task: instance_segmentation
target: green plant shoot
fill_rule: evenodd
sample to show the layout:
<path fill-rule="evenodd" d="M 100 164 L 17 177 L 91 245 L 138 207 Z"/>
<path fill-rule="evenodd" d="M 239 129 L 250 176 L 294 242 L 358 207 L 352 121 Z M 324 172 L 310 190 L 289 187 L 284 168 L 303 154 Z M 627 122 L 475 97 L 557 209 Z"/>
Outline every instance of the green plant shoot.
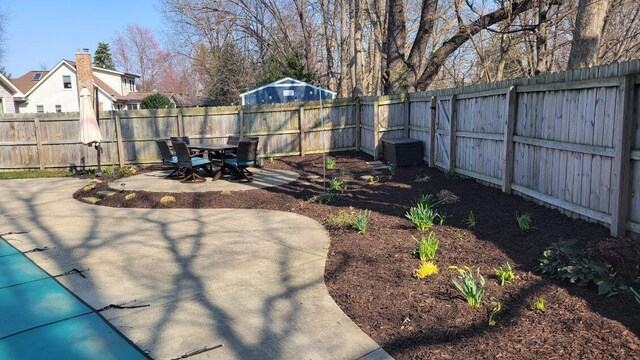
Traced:
<path fill-rule="evenodd" d="M 544 298 L 542 297 L 541 297 L 537 299 L 536 300 L 531 306 L 530 309 L 534 311 L 537 311 L 544 312 L 545 304 Z"/>
<path fill-rule="evenodd" d="M 504 286 L 505 282 L 510 282 L 514 280 L 515 280 L 516 276 L 512 268 L 509 263 L 506 263 L 501 265 L 498 269 L 494 269 L 496 276 L 500 279 L 501 285 L 502 286 Z"/>
<path fill-rule="evenodd" d="M 356 229 L 363 235 L 366 231 L 367 225 L 370 218 L 371 212 L 370 210 L 359 210 L 358 213 L 354 214 L 352 218 L 352 227 Z"/>
<path fill-rule="evenodd" d="M 473 211 L 469 211 L 468 216 L 467 222 L 467 226 L 470 228 L 475 228 L 477 223 L 476 224 L 476 219 L 474 214 Z"/>
<path fill-rule="evenodd" d="M 516 214 L 516 218 L 519 229 L 524 230 L 526 231 L 531 229 L 531 219 L 529 215 L 527 214 Z"/>
<path fill-rule="evenodd" d="M 332 178 L 329 184 L 329 189 L 332 191 L 343 191 L 347 189 L 345 181 L 339 179 L 334 177 L 335 178 Z"/>
<path fill-rule="evenodd" d="M 496 306 L 492 308 L 492 309 L 489 315 L 488 324 L 490 326 L 492 326 L 496 325 L 496 320 L 495 322 L 494 317 L 500 310 L 501 312 L 501 304 L 499 301 Z"/>
<path fill-rule="evenodd" d="M 480 273 L 479 269 L 477 269 L 477 279 L 474 275 L 471 269 L 466 266 L 459 268 L 455 266 L 448 267 L 458 271 L 459 279 L 463 282 L 459 283 L 454 279 L 451 279 L 454 285 L 463 295 L 471 307 L 477 308 L 481 306 L 483 297 L 485 292 L 485 279 Z"/>
<path fill-rule="evenodd" d="M 420 240 L 417 240 L 414 236 L 413 239 L 419 244 L 418 249 L 418 254 L 421 261 L 425 261 L 434 258 L 438 248 L 439 244 L 439 240 L 435 236 L 433 232 L 431 232 L 428 237 L 422 236 Z"/>
<path fill-rule="evenodd" d="M 413 275 L 415 277 L 418 279 L 422 279 L 434 274 L 436 274 L 438 271 L 437 265 L 431 261 L 421 261 L 421 264 L 419 268 L 414 270 Z"/>

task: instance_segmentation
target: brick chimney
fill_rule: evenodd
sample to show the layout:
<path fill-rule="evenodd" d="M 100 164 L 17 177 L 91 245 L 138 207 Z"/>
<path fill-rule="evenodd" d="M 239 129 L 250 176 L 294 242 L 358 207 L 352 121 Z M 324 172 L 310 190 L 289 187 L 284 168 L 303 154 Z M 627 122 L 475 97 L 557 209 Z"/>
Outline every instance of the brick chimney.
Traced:
<path fill-rule="evenodd" d="M 83 87 L 86 87 L 90 92 L 93 96 L 93 82 L 92 59 L 91 54 L 88 49 L 83 49 L 83 50 L 76 52 L 76 63 L 77 77 L 78 95 Z"/>

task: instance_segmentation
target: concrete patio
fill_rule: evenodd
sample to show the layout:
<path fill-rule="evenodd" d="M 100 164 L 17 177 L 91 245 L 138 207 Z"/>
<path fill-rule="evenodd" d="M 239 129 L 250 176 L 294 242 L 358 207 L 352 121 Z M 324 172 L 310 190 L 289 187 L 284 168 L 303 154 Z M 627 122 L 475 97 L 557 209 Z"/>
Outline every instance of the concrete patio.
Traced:
<path fill-rule="evenodd" d="M 61 274 L 74 268 L 85 271 L 86 279 L 74 273 L 57 279 L 96 310 L 110 304 L 149 305 L 141 308 L 103 311 L 103 315 L 128 338 L 154 358 L 161 359 L 175 358 L 200 349 L 215 348 L 189 358 L 250 359 L 382 359 L 390 357 L 342 312 L 329 295 L 323 281 L 324 266 L 329 242 L 328 235 L 320 224 L 306 217 L 286 212 L 259 210 L 125 209 L 94 206 L 75 201 L 70 195 L 86 183 L 75 179 L 3 180 L 0 187 L 0 232 L 6 240 L 22 251 L 47 246 L 48 250 L 26 254 L 49 274 Z"/>

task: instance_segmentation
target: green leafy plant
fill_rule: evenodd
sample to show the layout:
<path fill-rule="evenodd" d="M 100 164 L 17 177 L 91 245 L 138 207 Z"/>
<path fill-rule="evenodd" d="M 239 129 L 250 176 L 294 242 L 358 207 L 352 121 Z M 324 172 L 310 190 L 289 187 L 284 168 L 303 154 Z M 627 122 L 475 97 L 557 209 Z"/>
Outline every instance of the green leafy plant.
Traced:
<path fill-rule="evenodd" d="M 137 172 L 135 167 L 121 167 L 119 170 L 119 176 L 122 177 L 126 177 L 131 176 L 136 174 L 136 172 Z"/>
<path fill-rule="evenodd" d="M 520 215 L 516 213 L 516 219 L 519 229 L 526 231 L 531 229 L 531 219 L 529 215 L 527 214 L 522 214 Z"/>
<path fill-rule="evenodd" d="M 438 269 L 436 264 L 431 261 L 426 261 L 422 260 L 419 268 L 414 270 L 413 275 L 415 277 L 418 279 L 422 279 L 434 274 L 438 273 Z"/>
<path fill-rule="evenodd" d="M 475 216 L 473 212 L 473 211 L 470 210 L 468 214 L 468 218 L 466 222 L 467 226 L 470 228 L 475 228 L 477 224 Z"/>
<path fill-rule="evenodd" d="M 457 270 L 461 283 L 458 283 L 454 278 L 452 281 L 454 285 L 463 295 L 469 304 L 471 306 L 475 308 L 481 306 L 483 297 L 485 292 L 485 279 L 480 273 L 479 269 L 477 269 L 477 279 L 474 275 L 471 269 L 466 266 L 459 268 L 455 266 L 450 266 L 449 268 Z"/>
<path fill-rule="evenodd" d="M 370 176 L 372 177 L 368 177 L 366 181 L 367 181 L 367 183 L 372 185 L 378 183 L 379 181 L 379 177 L 377 176 Z"/>
<path fill-rule="evenodd" d="M 330 170 L 335 168 L 335 166 L 336 162 L 332 159 L 331 158 L 327 158 L 325 162 L 325 168 Z"/>
<path fill-rule="evenodd" d="M 496 323 L 494 319 L 494 317 L 500 310 L 501 312 L 501 304 L 502 303 L 498 302 L 495 307 L 492 308 L 490 314 L 489 313 L 488 324 L 489 326 L 493 326 L 497 324 Z"/>
<path fill-rule="evenodd" d="M 496 275 L 500 280 L 501 287 L 502 286 L 504 286 L 505 282 L 510 282 L 515 280 L 516 276 L 510 264 L 506 263 L 501 265 L 498 269 L 494 269 Z"/>
<path fill-rule="evenodd" d="M 395 163 L 389 163 L 388 165 L 388 169 L 390 173 L 391 176 L 395 176 L 397 168 L 397 164 Z"/>
<path fill-rule="evenodd" d="M 346 181 L 344 181 L 334 177 L 335 178 L 332 178 L 329 184 L 329 189 L 332 191 L 342 191 L 346 190 L 347 186 L 346 185 Z"/>
<path fill-rule="evenodd" d="M 439 220 L 439 225 L 445 225 L 448 216 L 446 215 L 448 214 L 443 213 L 442 214 L 438 214 Z"/>
<path fill-rule="evenodd" d="M 416 200 L 415 204 L 421 204 L 427 207 L 435 207 L 440 202 L 434 201 L 433 195 L 429 194 L 423 194 L 417 199 Z"/>
<path fill-rule="evenodd" d="M 356 229 L 363 235 L 366 231 L 367 226 L 371 214 L 371 210 L 359 210 L 358 213 L 354 214 L 352 218 L 352 227 Z"/>
<path fill-rule="evenodd" d="M 140 104 L 140 109 L 163 109 L 172 108 L 173 106 L 170 99 L 166 96 L 162 94 L 158 93 L 154 93 L 143 98 Z"/>
<path fill-rule="evenodd" d="M 413 238 L 418 244 L 418 246 L 413 252 L 414 255 L 420 258 L 421 261 L 425 261 L 429 259 L 433 259 L 437 251 L 439 244 L 439 240 L 435 236 L 433 232 L 431 232 L 428 237 L 422 236 L 420 240 L 419 240 L 414 237 Z"/>
<path fill-rule="evenodd" d="M 448 190 L 445 189 L 438 192 L 437 197 L 439 201 L 438 202 L 438 203 L 451 204 L 455 203 L 459 201 L 459 196 L 456 195 L 452 192 Z"/>
<path fill-rule="evenodd" d="M 111 174 L 112 176 L 115 172 L 115 168 L 113 166 L 110 166 L 106 167 L 102 167 L 102 173 L 103 173 L 110 176 Z"/>
<path fill-rule="evenodd" d="M 416 183 L 425 183 L 429 181 L 430 179 L 430 177 L 426 175 L 418 174 L 417 173 L 415 180 Z"/>
<path fill-rule="evenodd" d="M 331 193 L 327 192 L 323 192 L 323 193 L 318 194 L 311 197 L 307 200 L 309 203 L 313 203 L 324 204 L 331 202 L 334 199 L 335 195 Z"/>
<path fill-rule="evenodd" d="M 636 301 L 640 304 L 640 293 L 639 293 L 634 289 L 631 287 L 629 288 L 633 295 Z"/>
<path fill-rule="evenodd" d="M 561 280 L 567 280 L 580 286 L 586 286 L 592 283 L 598 287 L 598 293 L 601 295 L 614 295 L 622 291 L 626 290 L 627 286 L 616 284 L 615 275 L 612 273 L 610 265 L 587 257 L 584 251 L 576 246 L 576 240 L 567 240 L 551 244 L 543 253 L 536 270 L 542 273 Z"/>
<path fill-rule="evenodd" d="M 535 300 L 535 301 L 530 307 L 531 310 L 536 311 L 544 312 L 545 304 L 544 298 L 542 297 L 539 298 Z"/>
<path fill-rule="evenodd" d="M 325 220 L 326 224 L 330 227 L 335 228 L 344 228 L 351 227 L 353 218 L 355 212 L 353 208 L 349 208 L 349 210 L 339 210 L 337 214 L 327 216 Z"/>
<path fill-rule="evenodd" d="M 172 196 L 165 196 L 160 199 L 160 203 L 163 205 L 168 205 L 172 204 L 176 202 L 176 198 Z"/>
<path fill-rule="evenodd" d="M 134 193 L 129 193 L 131 194 L 127 194 L 125 197 L 125 200 L 131 200 L 135 198 L 136 196 L 136 194 Z"/>
<path fill-rule="evenodd" d="M 429 229 L 433 224 L 433 223 L 439 216 L 436 210 L 431 207 L 419 203 L 409 209 L 405 216 L 407 218 L 415 225 L 417 229 L 421 231 L 425 231 Z"/>

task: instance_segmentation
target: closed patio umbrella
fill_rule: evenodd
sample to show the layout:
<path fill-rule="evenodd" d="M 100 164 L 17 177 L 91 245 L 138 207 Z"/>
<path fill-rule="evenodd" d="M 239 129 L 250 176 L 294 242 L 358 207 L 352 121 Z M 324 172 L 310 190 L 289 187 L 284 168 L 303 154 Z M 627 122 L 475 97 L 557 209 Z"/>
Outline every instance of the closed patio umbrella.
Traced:
<path fill-rule="evenodd" d="M 90 91 L 84 86 L 80 92 L 79 115 L 80 141 L 81 143 L 88 146 L 94 146 L 98 152 L 98 174 L 100 174 L 100 143 L 102 139 L 100 131 L 93 108 L 93 104 Z"/>

